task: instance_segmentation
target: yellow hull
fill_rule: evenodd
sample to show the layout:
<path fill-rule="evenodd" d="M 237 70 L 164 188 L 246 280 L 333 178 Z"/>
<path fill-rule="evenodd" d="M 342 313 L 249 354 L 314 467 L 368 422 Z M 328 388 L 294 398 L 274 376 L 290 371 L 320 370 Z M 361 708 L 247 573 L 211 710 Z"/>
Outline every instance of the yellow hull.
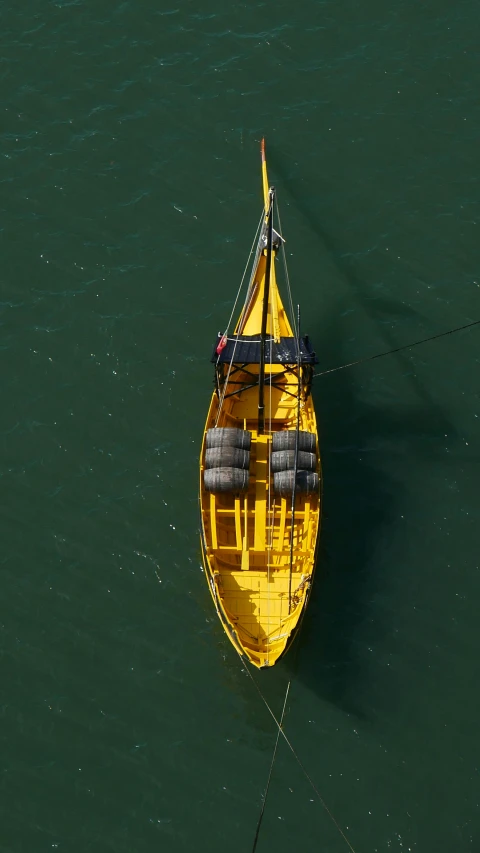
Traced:
<path fill-rule="evenodd" d="M 259 668 L 272 666 L 277 662 L 292 641 L 306 606 L 313 579 L 321 513 L 320 488 L 312 494 L 296 494 L 292 512 L 292 497 L 274 494 L 271 464 L 272 435 L 278 431 L 299 429 L 316 435 L 317 472 L 321 484 L 321 473 L 317 426 L 313 401 L 298 365 L 266 363 L 265 414 L 264 429 L 258 424 L 258 388 L 259 364 L 234 362 L 233 357 L 229 372 L 225 371 L 223 383 L 213 394 L 206 422 L 200 458 L 200 492 L 202 553 L 207 580 L 216 608 L 229 638 L 239 653 Z M 248 490 L 243 493 L 215 494 L 206 490 L 204 483 L 206 431 L 215 427 L 236 427 L 251 432 L 251 442 Z M 264 251 L 259 251 L 245 305 L 234 334 L 254 336 L 259 334 L 265 289 L 266 259 Z M 267 331 L 272 340 L 295 339 L 279 294 L 272 263 L 268 291 Z M 264 164 L 264 190 L 266 203 L 268 188 Z"/>

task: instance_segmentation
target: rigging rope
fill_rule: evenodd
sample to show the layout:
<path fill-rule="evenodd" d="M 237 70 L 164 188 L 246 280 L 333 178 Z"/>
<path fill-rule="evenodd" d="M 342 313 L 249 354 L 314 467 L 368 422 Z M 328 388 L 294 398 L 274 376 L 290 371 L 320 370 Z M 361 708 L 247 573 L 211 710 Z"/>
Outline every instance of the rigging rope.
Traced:
<path fill-rule="evenodd" d="M 222 339 L 227 339 L 230 326 L 244 282 L 245 277 L 250 261 L 262 224 L 264 212 L 262 211 L 255 235 L 244 270 L 241 281 L 235 300 L 227 326 Z M 220 398 L 215 421 L 215 427 L 217 427 L 224 401 L 230 375 L 234 360 L 235 353 L 240 333 L 239 331 L 236 336 L 233 350 L 228 369 L 227 375 Z M 252 301 L 254 293 L 252 292 L 249 300 L 248 297 L 249 290 L 247 289 L 246 299 L 239 323 L 239 330 L 241 327 L 241 322 L 243 317 L 246 313 Z"/>
<path fill-rule="evenodd" d="M 289 681 L 287 685 L 282 712 L 280 719 L 279 727 L 277 731 L 276 739 L 272 757 L 265 791 L 262 800 L 262 804 L 260 814 L 258 820 L 252 849 L 252 853 L 255 853 L 266 804 L 268 794 L 274 766 L 281 732 L 290 688 L 291 682 Z"/>
<path fill-rule="evenodd" d="M 301 364 L 300 341 L 300 307 L 298 304 L 297 309 L 297 336 L 296 340 L 297 350 L 297 401 L 296 424 L 294 458 L 294 472 L 292 488 L 291 515 L 290 555 L 289 566 L 288 606 L 288 613 L 290 616 L 291 610 L 291 602 L 292 596 L 291 592 L 293 565 L 294 537 L 295 509 L 298 463 L 299 442 L 300 420 L 301 396 Z M 297 537 L 297 548 L 298 544 L 299 535 Z"/>
<path fill-rule="evenodd" d="M 268 454 L 268 510 L 269 532 L 268 538 L 269 546 L 267 553 L 267 629 L 266 644 L 267 654 L 266 658 L 267 664 L 269 659 L 270 629 L 270 573 L 271 557 L 273 549 L 275 502 L 274 497 L 273 512 L 271 497 L 272 493 L 271 484 L 271 445 Z M 269 401 L 269 433 L 272 437 L 272 399 L 273 361 L 273 346 L 271 342 L 270 347 L 270 378 Z M 271 312 L 272 328 L 273 326 L 273 312 Z"/>
<path fill-rule="evenodd" d="M 470 323 L 455 328 L 403 346 L 368 357 L 363 358 L 353 362 L 349 363 L 314 374 L 314 377 L 318 377 L 322 376 L 363 363 L 380 358 L 381 357 L 415 347 L 428 342 L 480 324 L 480 320 L 477 320 Z"/>
<path fill-rule="evenodd" d="M 282 236 L 282 230 L 279 205 L 277 200 L 277 217 L 278 219 L 280 236 L 282 240 L 282 257 L 289 301 L 290 315 L 292 318 L 294 335 L 298 339 L 299 331 L 296 326 L 296 323 L 290 282 L 287 264 L 285 247 L 285 243 Z"/>
<path fill-rule="evenodd" d="M 250 261 L 254 248 L 256 244 L 259 231 L 261 227 L 264 214 L 263 210 L 256 230 L 254 239 L 248 255 L 247 261 L 242 275 L 241 281 L 231 313 L 225 332 L 226 336 L 234 315 L 240 294 Z"/>

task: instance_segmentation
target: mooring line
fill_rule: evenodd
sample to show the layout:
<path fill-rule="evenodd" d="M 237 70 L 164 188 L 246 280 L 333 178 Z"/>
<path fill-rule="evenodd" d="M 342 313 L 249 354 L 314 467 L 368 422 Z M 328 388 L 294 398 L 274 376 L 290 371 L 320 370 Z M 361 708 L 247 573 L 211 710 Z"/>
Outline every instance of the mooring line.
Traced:
<path fill-rule="evenodd" d="M 480 324 L 480 320 L 475 321 L 467 324 L 432 336 L 403 346 L 368 357 L 363 358 L 353 362 L 349 363 L 314 374 L 314 377 L 319 377 L 363 363 L 391 354 L 397 353 L 403 350 L 410 349 L 425 343 Z"/>
<path fill-rule="evenodd" d="M 295 750 L 284 730 L 281 722 L 278 721 L 268 702 L 238 650 L 237 650 L 243 667 L 252 681 L 259 695 L 269 712 L 277 727 L 277 742 L 281 734 L 295 758 L 299 766 L 326 812 L 330 818 L 352 853 L 356 852 L 339 823 L 326 803 Z M 257 841 L 259 828 L 257 827 L 257 832 L 255 840 L 255 845 Z M 285 704 L 282 714 L 282 722 L 285 709 Z M 261 817 L 263 817 L 264 801 Z M 270 769 L 273 770 L 273 762 Z M 276 754 L 277 743 L 275 747 Z"/>
<path fill-rule="evenodd" d="M 266 804 L 268 794 L 274 766 L 277 752 L 280 735 L 282 728 L 291 682 L 289 680 L 287 687 L 282 712 L 278 729 L 268 776 L 266 787 L 264 792 L 260 814 L 258 820 L 252 849 L 252 853 L 255 853 Z"/>

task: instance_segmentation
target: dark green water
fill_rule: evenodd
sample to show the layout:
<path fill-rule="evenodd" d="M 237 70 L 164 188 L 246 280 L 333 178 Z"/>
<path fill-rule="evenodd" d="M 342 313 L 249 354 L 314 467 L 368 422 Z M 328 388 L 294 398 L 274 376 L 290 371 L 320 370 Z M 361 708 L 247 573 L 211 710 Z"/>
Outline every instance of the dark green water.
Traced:
<path fill-rule="evenodd" d="M 266 135 L 271 177 L 278 188 L 294 293 L 324 370 L 479 318 L 478 138 L 479 132 L 478 3 L 354 2 L 241 3 L 59 2 L 28 0 L 3 5 L 1 66 L 1 551 L 2 613 L 0 850 L 4 853 L 132 853 L 245 852 L 251 847 L 275 736 L 274 727 L 219 625 L 200 568 L 197 497 L 197 456 L 212 380 L 209 358 L 214 337 L 227 319 L 260 212 L 259 138 Z M 318 380 L 315 389 L 324 458 L 325 518 L 317 580 L 297 652 L 258 680 L 278 714 L 287 681 L 293 678 L 286 724 L 287 735 L 358 853 L 464 853 L 480 850 L 479 756 L 479 333 L 477 329 Z M 281 744 L 257 853 L 341 853 L 348 849 L 285 747 Z"/>

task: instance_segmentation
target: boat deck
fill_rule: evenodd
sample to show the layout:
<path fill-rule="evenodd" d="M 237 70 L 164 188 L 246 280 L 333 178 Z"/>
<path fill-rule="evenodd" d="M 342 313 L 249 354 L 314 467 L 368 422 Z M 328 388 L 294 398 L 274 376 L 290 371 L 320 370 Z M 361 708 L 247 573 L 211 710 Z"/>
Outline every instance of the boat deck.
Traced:
<path fill-rule="evenodd" d="M 283 621 L 289 614 L 289 575 L 283 571 L 273 572 L 268 577 L 265 571 L 254 571 L 244 572 L 232 571 L 222 574 L 219 586 L 225 608 L 233 618 L 241 623 L 241 629 L 258 643 L 268 638 L 271 643 L 277 638 Z M 301 586 L 303 575 L 296 571 L 292 576 L 292 594 Z"/>

